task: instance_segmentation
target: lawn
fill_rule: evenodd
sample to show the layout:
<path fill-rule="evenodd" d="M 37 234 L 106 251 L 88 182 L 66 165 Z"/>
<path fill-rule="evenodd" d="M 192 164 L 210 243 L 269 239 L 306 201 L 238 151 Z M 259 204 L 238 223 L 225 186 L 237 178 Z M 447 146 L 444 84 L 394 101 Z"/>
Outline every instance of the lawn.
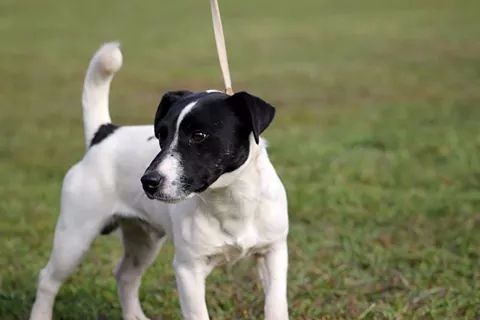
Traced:
<path fill-rule="evenodd" d="M 291 226 L 290 237 L 289 301 L 292 319 L 480 319 L 480 2 L 464 0 L 379 1 L 331 0 L 249 0 L 245 1 L 220 1 L 226 32 L 234 89 L 247 89 L 277 106 L 277 118 L 266 134 L 270 144 L 270 155 L 288 190 Z M 63 175 L 84 153 L 80 103 L 82 80 L 90 56 L 103 41 L 121 40 L 126 64 L 114 81 L 111 96 L 111 111 L 115 124 L 151 123 L 161 94 L 170 89 L 203 90 L 222 86 L 210 22 L 208 1 L 189 0 L 167 1 L 66 1 L 1 0 L 0 13 L 0 319 L 26 319 L 33 300 L 37 273 L 47 261 L 59 208 L 59 194 Z M 120 311 L 112 270 L 122 254 L 118 236 L 99 237 L 84 262 L 59 293 L 55 311 L 55 319 L 120 319 Z M 234 265 L 217 269 L 208 279 L 207 300 L 212 319 L 261 319 L 263 298 L 251 260 Z M 144 278 L 141 298 L 146 314 L 155 319 L 180 319 L 179 307 L 171 264 L 173 249 L 168 244 Z"/>

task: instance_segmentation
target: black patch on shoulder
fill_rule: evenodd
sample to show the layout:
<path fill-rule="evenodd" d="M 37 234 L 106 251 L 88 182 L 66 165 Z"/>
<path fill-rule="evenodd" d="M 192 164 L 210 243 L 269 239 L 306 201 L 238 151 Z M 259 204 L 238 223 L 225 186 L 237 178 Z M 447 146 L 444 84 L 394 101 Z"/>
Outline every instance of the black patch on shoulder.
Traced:
<path fill-rule="evenodd" d="M 108 123 L 100 126 L 96 132 L 90 144 L 90 148 L 94 145 L 98 144 L 105 139 L 110 135 L 116 130 L 120 127 L 110 123 Z"/>
<path fill-rule="evenodd" d="M 101 230 L 100 233 L 102 235 L 107 235 L 111 233 L 116 230 L 119 226 L 119 222 L 117 218 L 113 218 L 107 222 Z"/>

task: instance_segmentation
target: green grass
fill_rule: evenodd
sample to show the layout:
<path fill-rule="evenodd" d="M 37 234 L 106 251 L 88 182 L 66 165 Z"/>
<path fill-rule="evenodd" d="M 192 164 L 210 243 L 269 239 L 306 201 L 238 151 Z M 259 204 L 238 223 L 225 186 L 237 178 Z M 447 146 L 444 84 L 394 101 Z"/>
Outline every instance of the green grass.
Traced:
<path fill-rule="evenodd" d="M 291 218 L 289 296 L 291 319 L 478 319 L 480 315 L 480 31 L 480 5 L 474 1 L 402 1 L 250 0 L 246 1 L 221 1 L 235 89 L 249 89 L 277 106 L 278 117 L 267 133 L 271 157 L 288 190 Z M 185 88 L 195 90 L 222 86 L 215 51 L 207 1 L 190 0 L 172 1 L 1 1 L 0 6 L 0 206 L 0 319 L 26 319 L 33 300 L 37 273 L 47 261 L 59 207 L 59 191 L 64 173 L 84 152 L 79 97 L 85 69 L 91 55 L 101 42 L 117 39 L 123 42 L 125 65 L 112 85 L 111 111 L 116 124 L 150 123 L 160 97 L 165 90 Z M 117 237 L 99 237 L 82 265 L 60 291 L 55 309 L 56 319 L 119 319 L 120 309 L 111 271 L 122 253 Z M 208 303 L 212 319 L 261 319 L 263 298 L 250 261 L 219 269 L 208 278 Z M 179 306 L 171 267 L 172 247 L 167 246 L 145 276 L 141 297 L 147 315 L 179 320 Z"/>

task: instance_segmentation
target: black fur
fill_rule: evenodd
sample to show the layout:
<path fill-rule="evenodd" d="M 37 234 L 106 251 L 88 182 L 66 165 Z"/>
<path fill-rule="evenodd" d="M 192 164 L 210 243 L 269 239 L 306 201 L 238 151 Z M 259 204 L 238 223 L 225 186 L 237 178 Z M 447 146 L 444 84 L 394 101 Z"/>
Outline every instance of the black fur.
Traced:
<path fill-rule="evenodd" d="M 255 140 L 258 145 L 259 141 L 259 137 L 262 132 L 267 128 L 273 119 L 275 114 L 275 108 L 266 102 L 259 98 L 255 96 L 249 94 L 245 92 L 239 92 L 227 99 L 227 103 L 234 105 L 238 109 L 245 114 L 245 111 L 248 115 L 248 119 L 243 120 L 251 123 L 251 128 L 250 128 L 253 133 Z"/>
<path fill-rule="evenodd" d="M 252 132 L 256 142 L 259 143 L 259 136 L 270 124 L 276 111 L 271 105 L 260 99 L 245 92 L 241 92 L 231 96 L 219 92 L 211 93 L 191 93 L 185 91 L 167 93 L 162 99 L 155 117 L 155 135 L 159 140 L 161 151 L 155 158 L 147 169 L 145 175 L 155 171 L 161 161 L 170 154 L 170 147 L 176 131 L 177 120 L 181 112 L 190 102 L 197 101 L 196 105 L 184 118 L 178 131 L 178 143 L 174 151 L 180 155 L 183 171 L 181 182 L 184 194 L 199 193 L 205 190 L 223 174 L 236 170 L 245 162 L 249 154 L 249 136 Z M 199 132 L 206 135 L 205 139 L 198 143 L 193 140 L 194 134 Z M 150 198 L 155 198 L 155 194 L 150 194 Z M 156 198 L 164 199 L 161 195 Z"/>
<path fill-rule="evenodd" d="M 250 125 L 244 122 L 241 114 L 231 106 L 225 103 L 226 97 L 219 99 L 213 93 L 209 99 L 202 100 L 201 104 L 197 107 L 183 119 L 179 137 L 178 152 L 182 155 L 184 176 L 182 180 L 187 192 L 201 192 L 205 190 L 223 174 L 237 169 L 245 162 L 249 154 L 249 143 Z M 206 132 L 208 136 L 204 142 L 196 144 L 189 141 L 191 134 L 196 131 Z"/>
<path fill-rule="evenodd" d="M 107 235 L 111 233 L 116 230 L 119 226 L 119 222 L 117 218 L 114 217 L 104 225 L 100 232 L 101 235 Z"/>
<path fill-rule="evenodd" d="M 163 95 L 156 112 L 154 123 L 156 124 L 158 122 L 167 114 L 170 109 L 175 103 L 178 100 L 187 95 L 189 95 L 193 93 L 190 91 L 185 90 L 181 90 L 179 91 L 170 91 Z M 158 138 L 157 126 L 155 126 L 155 136 Z"/>
<path fill-rule="evenodd" d="M 98 144 L 108 137 L 109 136 L 116 130 L 120 127 L 110 123 L 108 123 L 100 126 L 96 132 L 90 144 L 90 148 L 94 145 Z"/>

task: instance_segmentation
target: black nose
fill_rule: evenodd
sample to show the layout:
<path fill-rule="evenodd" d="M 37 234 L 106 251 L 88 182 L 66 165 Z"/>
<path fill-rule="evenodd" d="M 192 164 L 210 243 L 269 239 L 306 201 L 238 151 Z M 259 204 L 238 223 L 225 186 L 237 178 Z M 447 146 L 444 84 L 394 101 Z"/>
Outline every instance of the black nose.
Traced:
<path fill-rule="evenodd" d="M 154 171 L 146 173 L 142 176 L 141 180 L 143 187 L 143 188 L 147 193 L 152 194 L 156 191 L 163 180 L 163 178 L 158 172 Z"/>

